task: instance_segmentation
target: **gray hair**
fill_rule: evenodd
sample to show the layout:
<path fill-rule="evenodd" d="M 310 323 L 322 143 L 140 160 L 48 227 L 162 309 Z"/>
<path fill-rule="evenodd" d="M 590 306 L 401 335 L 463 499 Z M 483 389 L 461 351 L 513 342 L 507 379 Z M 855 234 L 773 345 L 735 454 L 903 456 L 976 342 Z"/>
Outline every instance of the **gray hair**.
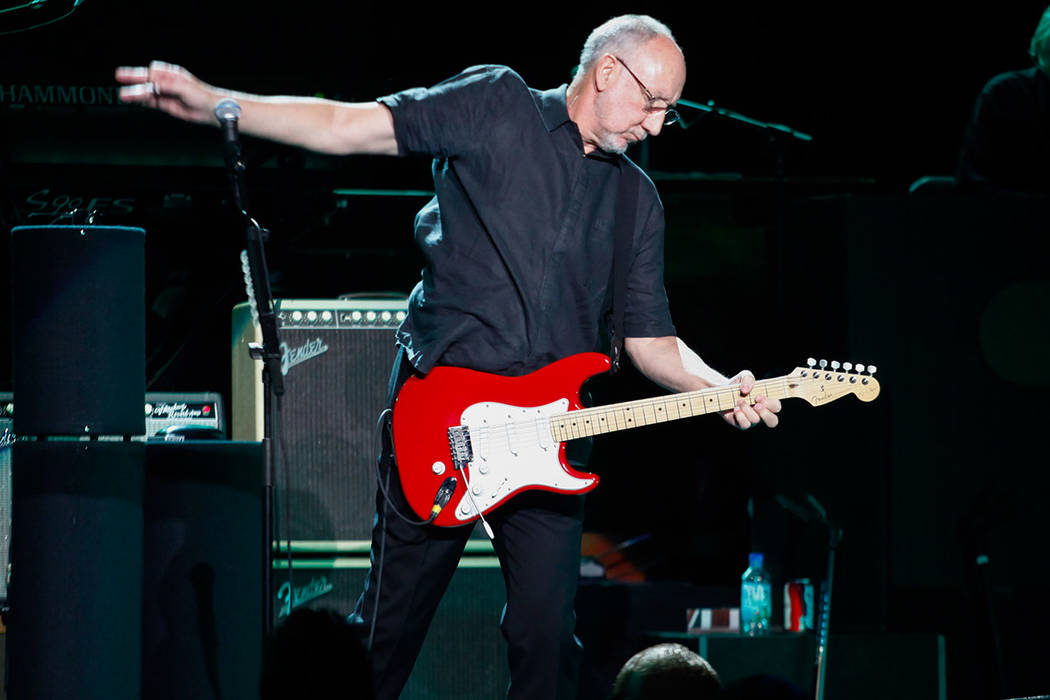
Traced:
<path fill-rule="evenodd" d="M 665 24 L 649 16 L 631 14 L 618 16 L 608 20 L 593 30 L 585 42 L 580 57 L 579 65 L 577 69 L 578 74 L 585 72 L 603 55 L 607 53 L 615 54 L 629 51 L 658 36 L 665 36 L 675 42 L 670 30 Z"/>
<path fill-rule="evenodd" d="M 1050 74 L 1050 8 L 1047 8 L 1043 13 L 1031 40 L 1029 49 L 1029 53 L 1034 60 L 1037 66 L 1045 73 Z"/>

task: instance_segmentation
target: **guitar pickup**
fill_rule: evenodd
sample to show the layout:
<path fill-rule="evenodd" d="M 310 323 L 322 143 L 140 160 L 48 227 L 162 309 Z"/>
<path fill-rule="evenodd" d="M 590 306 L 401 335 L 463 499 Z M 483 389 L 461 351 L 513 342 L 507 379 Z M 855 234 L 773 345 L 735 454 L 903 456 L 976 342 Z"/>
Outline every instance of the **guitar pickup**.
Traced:
<path fill-rule="evenodd" d="M 448 429 L 448 436 L 451 455 L 455 469 L 460 470 L 474 459 L 473 455 L 469 430 L 466 426 L 453 426 Z"/>

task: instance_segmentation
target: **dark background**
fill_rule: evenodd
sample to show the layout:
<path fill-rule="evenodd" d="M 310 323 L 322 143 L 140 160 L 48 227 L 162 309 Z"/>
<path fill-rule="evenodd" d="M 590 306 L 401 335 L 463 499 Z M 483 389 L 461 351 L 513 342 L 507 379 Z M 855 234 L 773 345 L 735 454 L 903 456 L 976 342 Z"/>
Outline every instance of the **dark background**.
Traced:
<path fill-rule="evenodd" d="M 975 95 L 995 73 L 1028 66 L 1027 45 L 1044 4 L 1019 1 L 964 10 L 952 3 L 782 6 L 736 3 L 649 8 L 672 27 L 685 52 L 690 73 L 684 97 L 793 127 L 814 139 L 775 148 L 761 131 L 684 112 L 689 129 L 674 127 L 631 154 L 656 180 L 668 212 L 667 283 L 678 332 L 714 366 L 732 374 L 745 365 L 763 377 L 786 373 L 810 356 L 879 365 L 883 394 L 871 405 L 850 398 L 816 409 L 785 401 L 781 428 L 740 435 L 707 418 L 599 440 L 593 461 L 604 483 L 589 499 L 588 527 L 618 541 L 648 533 L 628 554 L 650 578 L 734 587 L 750 550 L 765 550 L 774 579 L 823 578 L 826 533 L 779 507 L 777 495 L 803 504 L 811 494 L 845 530 L 836 570 L 834 628 L 947 634 L 950 696 L 993 697 L 1050 692 L 1039 659 L 1048 620 L 1044 521 L 1047 317 L 1046 208 L 1038 197 L 908 196 L 908 185 L 923 176 L 951 174 Z M 101 221 L 147 229 L 147 380 L 150 391 L 229 391 L 230 308 L 245 298 L 237 256 L 243 239 L 229 208 L 218 132 L 113 103 L 112 68 L 158 58 L 182 64 L 214 84 L 267 93 L 317 94 L 354 101 L 437 81 L 473 63 L 509 63 L 537 88 L 566 82 L 588 29 L 609 16 L 638 9 L 614 2 L 549 8 L 484 4 L 411 8 L 386 4 L 139 3 L 89 0 L 71 17 L 38 29 L 0 36 L 0 224 L 48 223 L 73 203 L 99 209 Z M 367 158 L 330 159 L 246 139 L 251 191 L 258 219 L 274 232 L 269 251 L 276 297 L 321 298 L 352 292 L 408 292 L 422 264 L 411 243 L 411 221 L 422 199 L 338 194 L 343 188 L 428 188 L 426 161 Z M 594 394 L 601 401 L 654 393 L 653 387 L 628 370 L 617 382 L 595 381 Z M 0 389 L 10 388 L 10 324 L 0 323 Z M 77 90 L 75 104 L 44 98 L 47 87 Z M 779 153 L 787 176 L 781 185 L 773 178 Z M 0 31 L 15 28 L 13 15 L 0 14 Z M 974 566 L 976 553 L 988 554 L 989 566 Z"/>

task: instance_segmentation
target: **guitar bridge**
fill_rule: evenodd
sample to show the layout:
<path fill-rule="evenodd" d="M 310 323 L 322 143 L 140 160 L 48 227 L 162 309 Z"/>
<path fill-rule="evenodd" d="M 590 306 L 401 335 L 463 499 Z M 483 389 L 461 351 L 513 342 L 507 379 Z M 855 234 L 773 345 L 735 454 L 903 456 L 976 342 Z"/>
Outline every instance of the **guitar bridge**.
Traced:
<path fill-rule="evenodd" d="M 460 470 L 473 460 L 473 455 L 469 430 L 466 426 L 455 426 L 448 429 L 448 436 L 451 455 L 455 469 Z"/>

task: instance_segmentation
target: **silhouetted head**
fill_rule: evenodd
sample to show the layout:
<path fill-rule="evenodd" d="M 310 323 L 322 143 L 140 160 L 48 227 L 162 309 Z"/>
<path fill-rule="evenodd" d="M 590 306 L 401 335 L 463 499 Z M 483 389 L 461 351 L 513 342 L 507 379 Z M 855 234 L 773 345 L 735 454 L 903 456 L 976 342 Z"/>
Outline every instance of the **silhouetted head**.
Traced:
<path fill-rule="evenodd" d="M 719 697 L 721 686 L 720 679 L 714 669 L 704 658 L 680 644 L 668 643 L 653 646 L 638 652 L 625 663 L 617 675 L 609 700 L 707 700 Z"/>
<path fill-rule="evenodd" d="M 353 698 L 361 700 L 371 700 L 375 695 L 368 656 L 358 635 L 343 616 L 332 610 L 295 609 L 275 630 L 268 642 L 264 655 L 260 686 L 260 700 L 285 700 L 289 698 Z"/>

